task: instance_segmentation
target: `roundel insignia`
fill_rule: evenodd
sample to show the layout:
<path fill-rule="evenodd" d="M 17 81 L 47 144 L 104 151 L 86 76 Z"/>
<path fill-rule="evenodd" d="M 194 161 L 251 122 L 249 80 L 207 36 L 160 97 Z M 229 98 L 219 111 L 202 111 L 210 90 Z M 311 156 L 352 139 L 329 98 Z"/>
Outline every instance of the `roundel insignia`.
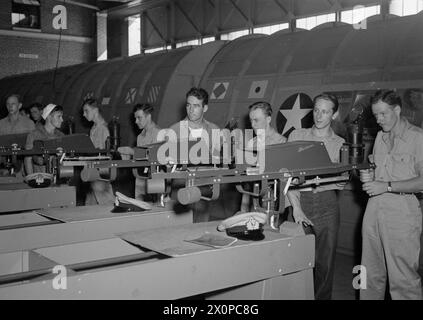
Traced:
<path fill-rule="evenodd" d="M 277 128 L 278 132 L 286 137 L 295 129 L 311 127 L 313 123 L 313 113 L 312 115 L 313 102 L 311 98 L 306 94 L 302 93 L 298 93 L 292 95 L 285 100 L 281 106 L 278 113 L 277 118 Z"/>

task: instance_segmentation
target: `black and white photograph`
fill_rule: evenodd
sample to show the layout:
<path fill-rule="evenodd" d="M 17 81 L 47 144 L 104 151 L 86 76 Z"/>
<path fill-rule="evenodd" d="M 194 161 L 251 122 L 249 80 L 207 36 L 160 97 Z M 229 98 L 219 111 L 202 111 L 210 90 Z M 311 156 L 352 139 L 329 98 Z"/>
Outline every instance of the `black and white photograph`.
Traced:
<path fill-rule="evenodd" d="M 423 236 L 423 0 L 0 0 L 0 300 L 152 300 L 153 318 L 175 319 L 227 317 L 263 319 L 282 309 L 271 301 L 338 300 L 423 300 Z"/>

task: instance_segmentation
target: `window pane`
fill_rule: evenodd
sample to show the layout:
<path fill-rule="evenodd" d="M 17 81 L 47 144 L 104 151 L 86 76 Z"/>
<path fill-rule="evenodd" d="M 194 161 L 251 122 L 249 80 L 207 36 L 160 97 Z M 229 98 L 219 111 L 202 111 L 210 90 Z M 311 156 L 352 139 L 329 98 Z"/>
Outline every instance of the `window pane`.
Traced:
<path fill-rule="evenodd" d="M 215 38 L 213 37 L 204 37 L 206 38 L 202 38 L 202 43 L 204 44 L 210 42 L 215 41 Z"/>
<path fill-rule="evenodd" d="M 192 40 L 183 42 L 180 42 L 176 43 L 176 48 L 182 47 L 185 46 L 195 45 L 199 45 L 199 40 L 197 39 Z"/>
<path fill-rule="evenodd" d="M 130 56 L 138 54 L 140 54 L 141 50 L 141 40 L 140 19 L 140 15 L 136 15 L 128 18 L 128 55 Z"/>
<path fill-rule="evenodd" d="M 309 30 L 321 24 L 329 22 L 333 22 L 337 19 L 335 13 L 330 13 L 332 14 L 327 14 L 309 17 L 298 19 L 296 21 L 296 27 Z"/>
<path fill-rule="evenodd" d="M 282 30 L 290 28 L 288 23 L 281 23 L 283 24 L 278 24 L 262 27 L 257 27 L 253 29 L 253 31 L 254 33 L 267 34 L 269 35 L 279 31 Z"/>
<path fill-rule="evenodd" d="M 375 5 L 377 6 L 371 6 L 367 7 L 361 6 L 357 6 L 350 10 L 345 10 L 341 12 L 341 21 L 346 23 L 353 24 L 358 23 L 367 18 L 374 15 L 380 14 L 380 5 Z"/>
<path fill-rule="evenodd" d="M 12 11 L 11 15 L 12 25 L 15 27 L 29 28 L 40 29 L 40 12 L 39 5 L 31 5 L 22 3 L 18 3 L 12 2 Z"/>
<path fill-rule="evenodd" d="M 221 35 L 221 40 L 233 40 L 239 37 L 249 34 L 249 31 L 247 30 L 240 30 L 242 31 L 237 31 Z"/>
<path fill-rule="evenodd" d="M 151 53 L 163 50 L 163 48 L 161 47 L 157 47 L 159 48 L 153 48 L 147 49 L 146 48 L 145 53 Z"/>
<path fill-rule="evenodd" d="M 400 16 L 404 16 L 416 14 L 421 11 L 423 10 L 423 0 L 392 0 L 390 4 L 389 12 L 392 14 Z"/>

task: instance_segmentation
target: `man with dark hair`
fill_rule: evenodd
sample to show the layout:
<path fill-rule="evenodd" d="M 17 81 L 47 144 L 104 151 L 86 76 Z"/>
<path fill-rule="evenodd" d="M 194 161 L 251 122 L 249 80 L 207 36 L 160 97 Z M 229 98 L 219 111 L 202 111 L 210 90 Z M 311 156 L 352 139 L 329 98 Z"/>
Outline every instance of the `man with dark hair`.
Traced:
<path fill-rule="evenodd" d="M 154 110 L 153 106 L 147 103 L 142 104 L 138 104 L 134 106 L 134 114 L 135 122 L 141 131 L 141 132 L 137 137 L 137 146 L 141 146 L 157 142 L 157 137 L 160 129 L 157 125 L 152 118 L 152 114 Z"/>
<path fill-rule="evenodd" d="M 28 133 L 35 129 L 35 125 L 29 118 L 19 113 L 22 107 L 22 104 L 20 96 L 16 94 L 13 94 L 8 97 L 6 101 L 6 105 L 8 110 L 8 115 L 4 118 L 0 120 L 0 135 L 17 134 L 24 133 Z"/>
<path fill-rule="evenodd" d="M 208 111 L 208 94 L 206 90 L 194 87 L 189 90 L 186 95 L 186 110 L 187 114 L 186 118 L 174 124 L 166 131 L 169 133 L 164 136 L 169 138 L 172 136 L 180 140 L 196 140 L 205 141 L 208 145 L 209 151 L 211 155 L 220 155 L 220 142 L 215 138 L 220 136 L 220 128 L 215 124 L 206 120 L 203 115 Z M 209 221 L 210 215 L 209 204 L 205 201 L 201 201 L 193 205 L 194 216 L 193 219 L 194 222 L 202 222 Z M 175 193 L 178 187 L 174 182 L 172 192 Z M 187 159 L 188 159 L 188 155 L 181 155 Z"/>
<path fill-rule="evenodd" d="M 36 102 L 32 104 L 31 104 L 28 109 L 29 109 L 31 119 L 33 120 L 36 126 L 39 125 L 41 126 L 44 125 L 44 122 L 41 115 L 42 115 L 42 112 L 43 108 L 41 104 Z"/>
<path fill-rule="evenodd" d="M 293 218 L 296 223 L 303 223 L 313 226 L 315 234 L 315 246 L 316 254 L 315 261 L 314 280 L 315 298 L 319 300 L 331 299 L 335 264 L 335 257 L 337 242 L 337 237 L 340 221 L 339 207 L 335 190 L 343 188 L 343 184 L 332 184 L 313 187 L 297 189 L 290 189 L 287 195 L 293 209 Z M 292 132 L 288 138 L 288 142 L 301 140 L 304 141 L 322 141 L 327 149 L 330 158 L 333 163 L 339 163 L 340 150 L 345 140 L 334 133 L 331 127 L 331 123 L 338 115 L 338 101 L 335 96 L 328 94 L 320 94 L 314 98 L 313 116 L 314 124 L 312 128 L 306 129 L 297 129 Z"/>
<path fill-rule="evenodd" d="M 360 292 L 360 299 L 384 299 L 387 281 L 389 281 L 389 290 L 392 299 L 422 299 L 421 279 L 417 271 L 419 262 L 420 240 L 422 228 L 422 213 L 418 199 L 423 188 L 423 130 L 411 124 L 401 116 L 401 98 L 393 91 L 377 91 L 371 101 L 373 114 L 382 130 L 378 132 L 374 145 L 372 157 L 376 166 L 374 174 L 368 170 L 361 170 L 360 177 L 363 184 L 363 189 L 370 197 L 368 201 L 363 221 L 362 232 L 363 243 L 361 265 L 366 268 L 367 281 L 367 288 L 362 288 Z"/>
<path fill-rule="evenodd" d="M 63 120 L 63 110 L 62 106 L 53 104 L 49 104 L 44 108 L 42 113 L 42 117 L 45 121 L 45 124 L 42 126 L 37 126 L 35 130 L 28 134 L 25 148 L 29 150 L 33 148 L 34 141 L 39 140 L 43 141 L 62 137 L 64 134 L 59 130 L 62 124 Z M 25 157 L 25 167 L 27 175 L 31 174 L 35 172 L 45 172 L 45 166 L 43 158 L 40 156 L 36 156 L 32 157 Z"/>
<path fill-rule="evenodd" d="M 137 146 L 139 147 L 158 142 L 157 140 L 160 129 L 154 121 L 153 122 L 152 116 L 154 108 L 151 104 L 145 103 L 140 104 L 136 104 L 133 109 L 135 121 L 137 125 L 141 132 L 137 137 Z M 146 186 L 145 179 L 141 179 L 137 178 L 135 182 L 135 198 L 139 199 L 143 198 L 146 193 Z M 134 154 L 134 150 L 131 147 L 125 146 L 118 148 L 118 151 L 121 155 L 123 159 L 127 159 Z"/>
<path fill-rule="evenodd" d="M 107 124 L 102 114 L 96 99 L 95 98 L 85 99 L 82 106 L 83 115 L 87 121 L 92 122 L 93 124 L 90 130 L 90 138 L 95 148 L 104 149 L 107 147 L 107 142 L 109 138 L 110 134 Z M 98 180 L 90 182 L 90 190 L 86 193 L 85 205 L 112 205 L 115 200 L 111 183 L 109 181 Z"/>
<path fill-rule="evenodd" d="M 197 139 L 207 137 L 208 141 L 212 141 L 213 134 L 212 130 L 220 130 L 217 125 L 206 120 L 204 116 L 208 109 L 208 95 L 207 91 L 201 88 L 192 87 L 186 94 L 186 105 L 187 117 L 181 121 L 176 123 L 170 127 L 179 139 Z M 208 145 L 212 148 L 212 144 Z"/>

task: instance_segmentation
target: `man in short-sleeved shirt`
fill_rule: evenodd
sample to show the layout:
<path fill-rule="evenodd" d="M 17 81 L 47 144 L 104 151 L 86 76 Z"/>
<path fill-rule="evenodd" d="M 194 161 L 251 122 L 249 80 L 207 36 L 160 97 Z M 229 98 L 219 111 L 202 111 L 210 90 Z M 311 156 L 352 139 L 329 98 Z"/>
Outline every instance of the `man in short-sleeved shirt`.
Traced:
<path fill-rule="evenodd" d="M 42 116 L 46 123 L 42 126 L 37 126 L 35 130 L 28 134 L 25 148 L 28 150 L 32 149 L 35 141 L 40 140 L 42 141 L 59 138 L 65 135 L 57 129 L 60 128 L 63 121 L 63 107 L 52 104 L 48 104 L 43 110 Z M 27 175 L 31 174 L 35 172 L 45 172 L 46 168 L 43 162 L 43 158 L 39 156 L 32 157 L 25 157 L 25 167 Z"/>
<path fill-rule="evenodd" d="M 201 88 L 194 88 L 196 87 L 190 89 L 186 95 L 186 108 L 187 114 L 186 118 L 172 125 L 168 130 L 175 134 L 178 140 L 191 140 L 200 139 L 203 141 L 208 141 L 211 154 L 218 155 L 220 152 L 220 143 L 216 137 L 219 137 L 220 129 L 217 125 L 205 119 L 205 114 L 208 110 L 208 95 L 207 91 Z"/>
<path fill-rule="evenodd" d="M 277 132 L 271 125 L 272 110 L 271 106 L 268 102 L 260 101 L 249 106 L 249 114 L 250 122 L 256 136 L 251 139 L 247 142 L 246 149 L 258 150 L 262 147 L 286 142 L 286 138 Z M 242 194 L 241 207 L 240 209 L 242 212 L 246 212 L 250 211 L 250 205 L 251 199 L 249 195 L 244 193 Z M 258 147 L 257 145 L 257 141 L 264 141 L 264 144 L 260 142 Z"/>
<path fill-rule="evenodd" d="M 186 118 L 174 124 L 167 130 L 172 137 L 181 140 L 191 140 L 202 139 L 199 141 L 205 141 L 208 143 L 209 151 L 209 155 L 220 155 L 220 143 L 216 137 L 219 137 L 220 131 L 219 127 L 215 124 L 204 119 L 205 114 L 208 110 L 208 92 L 202 88 L 193 87 L 186 94 L 186 110 L 187 114 Z M 194 215 L 194 222 L 202 222 L 209 221 L 210 215 L 208 208 L 209 204 L 203 200 L 193 205 Z M 175 181 L 172 187 L 172 192 L 175 196 L 177 188 Z M 188 155 L 179 155 L 187 159 L 188 159 Z M 168 134 L 167 138 L 171 138 Z"/>
<path fill-rule="evenodd" d="M 260 101 L 253 104 L 249 107 L 249 116 L 251 124 L 256 136 L 247 142 L 247 149 L 257 149 L 257 140 L 264 140 L 264 145 L 269 145 L 278 144 L 286 142 L 286 138 L 277 132 L 271 125 L 272 108 L 269 103 Z M 264 138 L 260 135 L 264 134 Z M 261 137 L 258 139 L 259 135 Z"/>
<path fill-rule="evenodd" d="M 153 122 L 152 116 L 154 109 L 153 105 L 146 103 L 141 104 L 136 104 L 133 109 L 135 121 L 137 125 L 141 132 L 137 137 L 137 146 L 140 147 L 150 144 L 158 142 L 157 140 L 160 129 L 154 121 Z M 135 199 L 145 200 L 146 190 L 146 180 L 144 179 L 136 178 L 135 185 Z M 134 152 L 133 148 L 126 146 L 117 148 L 121 155 L 123 159 L 127 159 L 128 157 L 133 156 Z"/>
<path fill-rule="evenodd" d="M 367 280 L 367 288 L 360 291 L 360 299 L 384 299 L 387 281 L 389 281 L 390 294 L 392 299 L 422 299 L 421 279 L 417 271 L 419 262 L 420 242 L 422 227 L 422 215 L 418 197 L 423 189 L 423 130 L 409 123 L 405 118 L 401 117 L 401 98 L 393 91 L 381 91 L 376 93 L 372 99 L 372 111 L 382 129 L 378 134 L 375 141 L 373 151 L 373 158 L 376 166 L 374 178 L 362 170 L 361 179 L 363 183 L 363 189 L 370 196 L 364 216 L 362 230 L 363 244 L 361 265 L 366 268 Z"/>
<path fill-rule="evenodd" d="M 315 298 L 318 300 L 324 300 L 331 299 L 334 273 L 335 267 L 335 256 L 337 244 L 337 238 L 340 221 L 339 207 L 335 190 L 343 188 L 338 184 L 331 184 L 329 185 L 296 189 L 288 191 L 288 198 L 293 208 L 293 217 L 296 223 L 306 223 L 313 226 L 316 237 L 315 246 L 315 275 L 314 280 Z M 328 94 L 321 94 L 314 98 L 313 116 L 314 124 L 312 128 L 306 129 L 298 129 L 293 131 L 288 138 L 288 142 L 301 140 L 306 141 L 322 141 L 324 144 L 332 162 L 339 162 L 339 155 L 341 147 L 345 140 L 335 134 L 331 126 L 332 121 L 335 120 L 338 114 L 338 101 L 335 96 Z"/>
<path fill-rule="evenodd" d="M 22 107 L 22 104 L 19 96 L 14 94 L 8 97 L 6 104 L 8 111 L 8 116 L 0 120 L 0 135 L 2 135 L 28 133 L 35 129 L 34 123 L 27 117 L 20 114 L 19 112 Z"/>

